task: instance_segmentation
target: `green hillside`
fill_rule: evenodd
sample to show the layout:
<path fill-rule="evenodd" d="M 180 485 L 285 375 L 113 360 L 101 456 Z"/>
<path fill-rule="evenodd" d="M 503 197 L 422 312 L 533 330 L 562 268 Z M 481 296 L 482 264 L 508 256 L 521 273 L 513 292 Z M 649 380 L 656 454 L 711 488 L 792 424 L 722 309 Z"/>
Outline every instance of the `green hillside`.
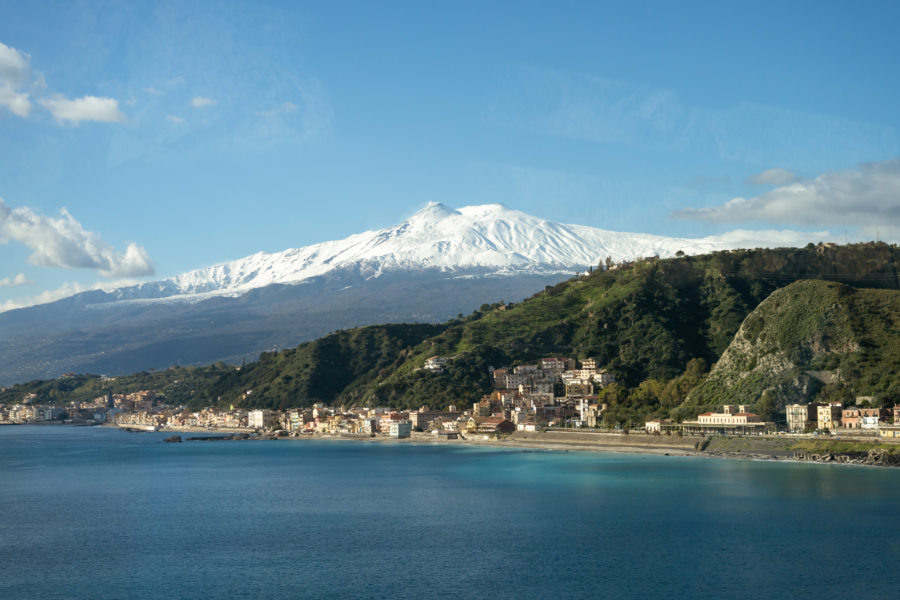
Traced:
<path fill-rule="evenodd" d="M 886 339 L 865 328 L 867 320 L 897 314 L 896 306 L 865 293 L 853 294 L 854 288 L 900 289 L 898 248 L 880 242 L 845 246 L 815 245 L 799 248 L 726 251 L 701 256 L 641 261 L 607 270 L 600 269 L 549 288 L 516 305 L 485 304 L 470 315 L 439 325 L 383 325 L 340 331 L 287 351 L 268 353 L 240 369 L 227 368 L 192 387 L 191 406 L 207 404 L 281 408 L 315 403 L 445 407 L 453 403 L 464 407 L 491 389 L 488 368 L 519 364 L 547 356 L 592 357 L 617 376 L 618 383 L 603 390 L 608 420 L 633 426 L 647 416 L 689 415 L 702 405 L 717 404 L 739 397 L 753 403 L 772 382 L 751 385 L 757 375 L 727 379 L 724 365 L 680 407 L 734 340 L 742 323 L 773 292 L 799 280 L 818 279 L 843 283 L 825 288 L 838 300 L 800 285 L 784 289 L 784 304 L 804 307 L 803 317 L 787 310 L 775 333 L 769 333 L 769 312 L 744 324 L 747 335 L 779 340 L 788 349 L 812 330 L 813 339 L 820 328 L 828 341 L 845 335 L 849 326 L 861 351 L 847 354 L 827 353 L 809 363 L 787 351 L 787 355 L 798 370 L 841 370 L 843 386 L 810 384 L 808 394 L 863 392 L 886 395 L 896 388 L 894 352 L 881 352 Z M 815 322 L 833 303 L 852 297 L 861 299 L 848 310 L 855 315 L 823 328 Z M 437 354 L 450 359 L 443 374 L 422 370 L 425 360 Z M 732 371 L 752 370 L 771 358 L 758 355 L 754 366 L 735 351 Z M 129 378 L 116 379 L 123 386 Z"/>
<path fill-rule="evenodd" d="M 358 402 L 359 396 L 352 391 L 373 385 L 406 359 L 412 347 L 445 329 L 447 325 L 413 324 L 390 324 L 372 326 L 337 332 L 288 350 L 261 354 L 259 360 L 224 375 L 207 390 L 207 398 L 199 398 L 193 403 L 198 406 L 209 401 L 237 406 L 285 409 L 289 407 L 306 406 L 319 402 L 332 403 L 338 400 L 352 404 Z"/>
<path fill-rule="evenodd" d="M 714 364 L 731 342 L 746 316 L 775 290 L 803 278 L 835 279 L 851 285 L 897 289 L 898 248 L 884 244 L 862 244 L 842 247 L 810 246 L 806 248 L 720 252 L 703 256 L 644 261 L 566 281 L 513 306 L 487 303 L 468 317 L 437 326 L 411 326 L 407 334 L 394 336 L 380 327 L 341 332 L 275 355 L 264 355 L 260 362 L 227 376 L 213 388 L 222 402 L 272 406 L 306 404 L 316 401 L 404 406 L 467 404 L 489 390 L 488 367 L 524 363 L 545 356 L 593 357 L 616 374 L 620 384 L 606 391 L 607 399 L 624 419 L 650 413 L 663 414 L 682 403 L 701 378 L 706 365 Z M 443 374 L 420 370 L 426 358 L 435 354 L 451 358 Z M 379 343 L 380 352 L 372 353 L 372 343 L 360 341 L 386 335 L 392 339 L 392 345 Z M 241 398 L 247 388 L 255 391 L 251 397 Z"/>
<path fill-rule="evenodd" d="M 811 280 L 798 282 L 775 292 L 747 317 L 734 339 L 703 383 L 691 393 L 687 406 L 698 406 L 740 402 L 755 404 L 765 396 L 764 408 L 815 399 L 844 399 L 857 395 L 872 396 L 891 405 L 900 399 L 900 292 L 889 290 L 859 289 L 838 283 Z"/>
<path fill-rule="evenodd" d="M 36 380 L 0 390 L 0 404 L 10 404 L 18 402 L 27 394 L 32 393 L 37 394 L 35 402 L 62 405 L 72 401 L 79 402 L 90 401 L 109 392 L 127 394 L 143 390 L 152 390 L 165 396 L 167 402 L 177 405 L 186 404 L 199 398 L 207 398 L 209 394 L 208 387 L 217 382 L 220 378 L 235 369 L 222 363 L 218 363 L 207 367 L 173 367 L 160 371 L 154 370 L 118 377 L 106 379 L 96 375 L 82 374 L 47 380 Z"/>

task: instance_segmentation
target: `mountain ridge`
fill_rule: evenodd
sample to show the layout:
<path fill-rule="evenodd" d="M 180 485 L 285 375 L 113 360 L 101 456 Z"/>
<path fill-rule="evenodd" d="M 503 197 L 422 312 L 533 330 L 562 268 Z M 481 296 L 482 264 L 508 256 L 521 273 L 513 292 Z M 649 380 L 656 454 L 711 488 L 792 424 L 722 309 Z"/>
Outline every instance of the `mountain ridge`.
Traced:
<path fill-rule="evenodd" d="M 484 301 L 516 301 L 602 263 L 652 256 L 691 255 L 745 244 L 749 238 L 757 245 L 799 236 L 791 232 L 737 232 L 698 240 L 613 232 L 585 226 L 560 224 L 496 204 L 455 208 L 431 202 L 421 210 L 394 227 L 358 233 L 344 239 L 273 253 L 261 253 L 165 279 L 107 291 L 93 290 L 45 304 L 0 313 L 0 384 L 58 375 L 65 372 L 91 371 L 113 375 L 180 364 L 199 365 L 220 361 L 241 362 L 276 347 L 290 347 L 335 330 L 378 323 L 439 322 L 470 312 Z"/>
<path fill-rule="evenodd" d="M 356 274 L 364 280 L 376 278 L 387 272 L 435 269 L 464 276 L 532 274 L 547 275 L 568 275 L 595 265 L 609 257 L 615 262 L 649 256 L 670 257 L 679 252 L 690 255 L 757 244 L 763 246 L 776 245 L 821 237 L 824 233 L 799 234 L 795 232 L 735 230 L 726 234 L 693 239 L 611 231 L 582 225 L 564 224 L 533 216 L 499 204 L 467 206 L 457 209 L 435 202 L 430 203 L 397 226 L 357 233 L 344 238 L 276 252 L 258 252 L 242 258 L 192 270 L 169 278 L 119 288 L 95 296 L 99 303 L 176 301 L 197 302 L 216 296 L 238 296 L 251 290 L 275 284 L 297 285 L 341 271 Z"/>

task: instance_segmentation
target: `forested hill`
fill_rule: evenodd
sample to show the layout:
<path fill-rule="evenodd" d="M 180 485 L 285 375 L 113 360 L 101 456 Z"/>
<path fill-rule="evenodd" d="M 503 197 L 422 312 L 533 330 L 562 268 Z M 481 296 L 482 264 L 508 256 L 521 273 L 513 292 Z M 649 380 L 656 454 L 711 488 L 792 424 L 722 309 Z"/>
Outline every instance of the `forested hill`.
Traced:
<path fill-rule="evenodd" d="M 517 364 L 548 356 L 592 357 L 617 375 L 622 395 L 643 386 L 638 403 L 665 410 L 681 403 L 707 366 L 713 364 L 726 349 L 746 316 L 775 290 L 800 279 L 828 279 L 859 287 L 900 289 L 900 249 L 886 244 L 860 244 L 847 246 L 812 246 L 796 249 L 766 249 L 718 252 L 708 255 L 644 261 L 592 273 L 554 286 L 516 305 L 486 304 L 469 316 L 440 325 L 378 326 L 339 332 L 287 351 L 262 355 L 261 360 L 218 381 L 211 399 L 227 404 L 280 407 L 321 401 L 350 404 L 388 404 L 402 406 L 466 404 L 489 390 L 488 367 Z M 426 358 L 437 354 L 452 358 L 441 375 L 421 370 Z"/>
<path fill-rule="evenodd" d="M 900 290 L 861 289 L 834 282 L 807 280 L 794 283 L 773 293 L 746 318 L 736 336 L 704 382 L 691 392 L 687 406 L 701 406 L 750 400 L 762 404 L 759 409 L 765 412 L 780 410 L 787 403 L 808 400 L 815 396 L 820 400 L 854 402 L 856 395 L 872 397 L 876 403 L 891 405 L 900 400 Z"/>
<path fill-rule="evenodd" d="M 845 246 L 811 245 L 804 248 L 742 250 L 660 260 L 652 259 L 593 272 L 549 288 L 516 305 L 486 304 L 472 314 L 440 325 L 383 325 L 340 331 L 286 351 L 262 354 L 259 361 L 225 372 L 198 388 L 191 404 L 217 403 L 225 405 L 283 408 L 321 401 L 337 404 L 386 404 L 411 407 L 427 404 L 436 408 L 453 403 L 464 406 L 489 390 L 488 367 L 521 364 L 545 356 L 592 357 L 616 375 L 619 383 L 604 391 L 613 418 L 626 422 L 648 414 L 667 414 L 681 404 L 728 347 L 745 318 L 774 291 L 802 279 L 832 280 L 857 288 L 900 289 L 898 248 L 880 242 Z M 421 370 L 426 358 L 436 355 L 451 358 L 442 374 Z"/>

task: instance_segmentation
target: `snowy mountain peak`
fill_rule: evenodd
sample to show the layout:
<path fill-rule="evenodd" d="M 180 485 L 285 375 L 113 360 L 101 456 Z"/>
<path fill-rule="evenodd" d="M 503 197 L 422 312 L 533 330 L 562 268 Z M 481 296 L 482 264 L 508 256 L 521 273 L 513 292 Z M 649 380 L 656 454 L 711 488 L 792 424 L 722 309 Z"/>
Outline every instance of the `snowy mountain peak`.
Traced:
<path fill-rule="evenodd" d="M 448 217 L 461 214 L 457 210 L 438 202 L 431 201 L 423 208 L 412 216 L 408 221 L 436 221 Z"/>
<path fill-rule="evenodd" d="M 166 280 L 117 290 L 114 294 L 122 300 L 178 298 L 188 300 L 220 295 L 234 296 L 272 284 L 299 284 L 316 277 L 344 271 L 369 280 L 389 272 L 435 269 L 461 276 L 572 273 L 600 263 L 608 256 L 617 261 L 649 256 L 670 257 L 680 250 L 689 255 L 750 245 L 784 245 L 785 232 L 748 232 L 756 235 L 749 243 L 746 236 L 729 235 L 699 239 L 682 239 L 643 234 L 618 233 L 584 226 L 562 224 L 532 216 L 499 204 L 468 206 L 457 209 L 435 202 L 430 203 L 398 226 L 356 234 L 344 239 L 273 253 L 258 253 L 242 259 L 189 272 Z"/>

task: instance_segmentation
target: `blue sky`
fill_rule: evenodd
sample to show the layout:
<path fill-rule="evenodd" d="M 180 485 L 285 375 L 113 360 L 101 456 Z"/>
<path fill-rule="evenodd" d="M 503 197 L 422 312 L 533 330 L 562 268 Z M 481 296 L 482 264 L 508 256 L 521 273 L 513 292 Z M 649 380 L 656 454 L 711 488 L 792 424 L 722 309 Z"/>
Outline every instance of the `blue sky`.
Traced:
<path fill-rule="evenodd" d="M 869 239 L 900 241 L 899 7 L 896 2 L 705 2 L 381 2 L 1 2 L 0 16 L 0 310 L 92 287 L 159 278 L 257 252 L 302 246 L 400 222 L 431 200 L 454 206 L 499 202 L 540 217 L 616 230 L 696 237 L 741 228 L 831 231 L 835 241 Z"/>

